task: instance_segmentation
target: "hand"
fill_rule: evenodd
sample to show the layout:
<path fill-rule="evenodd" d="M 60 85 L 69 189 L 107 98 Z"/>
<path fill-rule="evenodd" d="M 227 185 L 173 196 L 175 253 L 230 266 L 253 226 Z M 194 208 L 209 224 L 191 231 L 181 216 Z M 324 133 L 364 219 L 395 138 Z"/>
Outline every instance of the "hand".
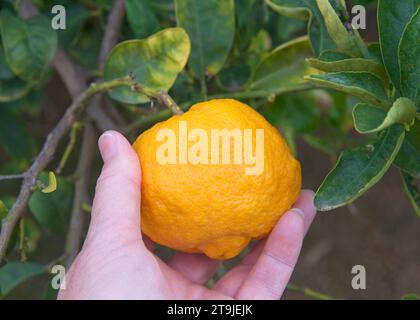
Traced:
<path fill-rule="evenodd" d="M 268 238 L 257 243 L 246 257 L 236 266 L 228 272 L 210 289 L 203 286 L 211 277 L 220 263 L 201 254 L 188 254 L 177 252 L 167 264 L 152 253 L 153 243 L 140 233 L 140 190 L 141 173 L 137 156 L 128 141 L 117 132 L 110 131 L 103 134 L 99 140 L 99 147 L 104 163 L 102 171 L 97 183 L 90 225 L 86 240 L 82 249 L 66 276 L 66 289 L 59 292 L 59 299 L 279 299 L 288 283 L 300 252 L 303 239 L 314 217 L 316 211 L 313 205 L 313 191 L 302 191 L 295 207 L 283 215 Z"/>

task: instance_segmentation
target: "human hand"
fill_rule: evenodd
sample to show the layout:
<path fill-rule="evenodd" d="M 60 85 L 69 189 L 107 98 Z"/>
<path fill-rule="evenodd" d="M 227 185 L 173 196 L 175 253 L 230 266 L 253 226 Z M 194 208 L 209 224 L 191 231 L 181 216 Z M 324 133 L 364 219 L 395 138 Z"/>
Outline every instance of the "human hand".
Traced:
<path fill-rule="evenodd" d="M 102 171 L 97 183 L 90 225 L 86 240 L 81 251 L 66 276 L 66 289 L 59 292 L 59 299 L 279 299 L 288 283 L 299 255 L 303 239 L 316 213 L 313 203 L 314 192 L 307 190 L 302 191 L 295 207 L 284 214 L 266 240 L 259 241 L 245 258 L 218 281 L 211 290 L 203 286 L 211 277 L 220 263 L 201 254 L 189 254 L 177 252 L 167 264 L 152 253 L 154 244 L 140 233 L 140 190 L 141 172 L 137 156 L 128 141 L 120 134 L 114 131 L 108 131 L 99 138 L 99 146 L 104 163 Z"/>

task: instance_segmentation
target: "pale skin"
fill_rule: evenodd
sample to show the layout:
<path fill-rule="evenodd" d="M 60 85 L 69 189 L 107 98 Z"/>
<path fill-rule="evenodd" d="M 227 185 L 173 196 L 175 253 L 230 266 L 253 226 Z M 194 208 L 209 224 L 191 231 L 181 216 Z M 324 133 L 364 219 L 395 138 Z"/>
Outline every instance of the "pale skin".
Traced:
<path fill-rule="evenodd" d="M 66 276 L 66 289 L 59 292 L 59 299 L 280 299 L 292 274 L 299 255 L 304 237 L 316 213 L 313 203 L 314 193 L 309 190 L 303 190 L 293 208 L 282 216 L 267 239 L 259 241 L 242 261 L 227 273 L 210 290 L 203 285 L 210 279 L 220 263 L 201 254 L 189 254 L 177 252 L 167 264 L 153 254 L 154 243 L 141 234 L 139 227 L 140 223 L 140 202 L 141 170 L 137 156 L 128 141 L 120 134 L 114 131 L 108 131 L 99 138 L 99 147 L 104 163 L 102 171 L 97 183 L 89 230 L 82 249 Z"/>

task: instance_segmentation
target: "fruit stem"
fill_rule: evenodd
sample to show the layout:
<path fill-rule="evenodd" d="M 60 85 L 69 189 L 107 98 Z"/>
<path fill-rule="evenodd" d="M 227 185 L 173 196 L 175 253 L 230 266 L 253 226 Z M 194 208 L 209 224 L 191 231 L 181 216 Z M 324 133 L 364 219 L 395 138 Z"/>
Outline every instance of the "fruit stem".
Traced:
<path fill-rule="evenodd" d="M 152 90 L 148 88 L 142 86 L 138 83 L 137 83 L 132 75 L 130 75 L 132 81 L 131 86 L 132 90 L 139 93 L 146 95 L 149 99 L 158 101 L 161 105 L 166 106 L 173 114 L 178 115 L 182 114 L 184 113 L 182 109 L 178 106 L 171 96 L 165 91 L 163 89 L 158 92 Z"/>

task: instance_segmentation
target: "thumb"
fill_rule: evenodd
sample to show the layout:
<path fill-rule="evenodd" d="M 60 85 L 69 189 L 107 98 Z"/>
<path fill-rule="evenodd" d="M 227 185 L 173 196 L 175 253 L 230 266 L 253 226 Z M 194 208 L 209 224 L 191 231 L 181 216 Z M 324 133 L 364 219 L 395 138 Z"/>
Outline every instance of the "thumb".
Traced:
<path fill-rule="evenodd" d="M 141 239 L 140 228 L 140 204 L 141 172 L 138 158 L 130 144 L 121 134 L 115 131 L 106 131 L 99 139 L 98 143 L 100 151 L 104 164 L 100 175 L 97 182 L 93 204 L 91 221 L 86 242 L 98 241 L 101 243 L 117 243 L 121 241 L 134 240 Z"/>

